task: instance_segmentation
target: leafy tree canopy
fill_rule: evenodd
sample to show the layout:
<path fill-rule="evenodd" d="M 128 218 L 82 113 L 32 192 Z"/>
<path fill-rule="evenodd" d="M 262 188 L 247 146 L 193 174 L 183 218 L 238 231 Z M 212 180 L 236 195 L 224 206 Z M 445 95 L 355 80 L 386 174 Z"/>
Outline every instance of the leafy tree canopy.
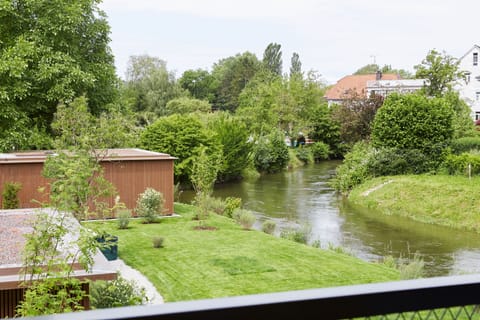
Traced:
<path fill-rule="evenodd" d="M 377 72 L 377 71 L 381 71 L 383 73 L 390 73 L 399 74 L 402 79 L 409 79 L 414 78 L 414 77 L 411 72 L 408 71 L 403 69 L 395 69 L 390 65 L 385 65 L 381 67 L 377 64 L 367 64 L 359 69 L 355 72 L 352 74 L 356 75 L 369 74 L 373 74 Z"/>
<path fill-rule="evenodd" d="M 189 70 L 185 71 L 179 81 L 180 86 L 184 89 L 189 91 L 192 97 L 196 99 L 205 100 L 211 102 L 214 100 L 217 83 L 212 75 L 208 71 L 201 69 L 194 70 Z"/>

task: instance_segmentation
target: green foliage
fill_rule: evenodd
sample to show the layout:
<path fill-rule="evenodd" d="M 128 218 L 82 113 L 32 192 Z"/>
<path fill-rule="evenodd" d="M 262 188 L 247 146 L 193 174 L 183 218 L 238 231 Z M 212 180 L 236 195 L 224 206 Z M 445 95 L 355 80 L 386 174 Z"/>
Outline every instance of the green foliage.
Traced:
<path fill-rule="evenodd" d="M 210 102 L 214 101 L 216 87 L 215 86 L 215 78 L 208 71 L 200 69 L 194 70 L 186 70 L 178 81 L 180 85 L 183 89 L 188 90 L 193 98 Z"/>
<path fill-rule="evenodd" d="M 211 111 L 211 105 L 207 101 L 184 97 L 179 97 L 181 98 L 177 98 L 170 100 L 166 105 L 165 115 L 178 114 L 186 114 L 190 113 L 199 112 L 206 113 Z"/>
<path fill-rule="evenodd" d="M 156 57 L 152 57 L 147 55 L 142 55 L 138 56 L 131 56 L 128 63 L 126 78 L 126 95 L 131 102 L 132 108 L 135 112 L 149 112 L 158 116 L 165 115 L 167 102 L 173 99 L 185 96 L 186 93 L 175 80 L 175 73 L 167 71 L 166 62 Z"/>
<path fill-rule="evenodd" d="M 283 65 L 282 56 L 281 45 L 276 43 L 270 43 L 265 50 L 263 56 L 263 64 L 264 68 L 273 74 L 280 77 L 282 76 L 282 63 Z"/>
<path fill-rule="evenodd" d="M 189 184 L 193 167 L 203 147 L 207 147 L 209 155 L 214 156 L 220 154 L 220 146 L 217 144 L 213 133 L 205 128 L 196 115 L 190 115 L 173 115 L 166 117 L 159 118 L 156 122 L 146 128 L 142 133 L 140 139 L 141 147 L 148 150 L 167 153 L 178 158 L 175 162 L 174 168 L 175 172 L 175 181 L 184 184 Z"/>
<path fill-rule="evenodd" d="M 119 230 L 120 229 L 128 229 L 128 226 L 130 222 L 130 218 L 132 217 L 132 213 L 130 209 L 120 209 L 119 211 L 118 209 L 117 221 Z"/>
<path fill-rule="evenodd" d="M 294 52 L 292 55 L 291 61 L 290 72 L 290 78 L 301 77 L 302 77 L 302 64 L 299 57 L 298 53 Z"/>
<path fill-rule="evenodd" d="M 314 158 L 313 153 L 311 148 L 307 146 L 302 146 L 295 149 L 296 157 L 305 164 L 313 163 L 314 162 Z"/>
<path fill-rule="evenodd" d="M 353 146 L 352 150 L 348 153 L 346 155 L 342 165 L 338 166 L 336 170 L 336 174 L 331 183 L 334 188 L 342 193 L 346 193 L 354 187 L 364 182 L 368 178 L 370 177 L 367 166 L 370 158 L 374 156 L 374 150 L 368 143 L 360 142 Z"/>
<path fill-rule="evenodd" d="M 369 175 L 374 177 L 378 176 L 382 176 L 406 174 L 419 174 L 429 172 L 433 172 L 437 169 L 439 164 L 437 160 L 432 160 L 429 156 L 424 154 L 421 150 L 409 149 L 383 148 L 375 150 L 373 156 L 368 159 L 367 168 Z M 439 153 L 438 158 L 444 158 Z"/>
<path fill-rule="evenodd" d="M 443 164 L 443 168 L 447 171 L 448 174 L 453 175 L 466 175 L 464 176 L 479 175 L 480 173 L 480 154 L 476 153 L 475 154 L 471 153 L 463 153 L 459 155 L 448 155 L 445 160 Z"/>
<path fill-rule="evenodd" d="M 454 114 L 452 107 L 442 98 L 428 98 L 422 95 L 416 94 L 407 94 L 403 95 L 395 94 L 391 94 L 386 99 L 384 104 L 378 111 L 373 124 L 372 135 L 373 146 L 380 147 L 407 149 L 417 149 L 428 154 L 437 150 L 433 147 L 443 144 L 447 145 L 453 135 L 453 131 L 452 122 Z"/>
<path fill-rule="evenodd" d="M 308 136 L 318 142 L 322 142 L 328 145 L 329 149 L 329 155 L 333 158 L 341 158 L 347 151 L 346 145 L 342 140 L 340 135 L 341 121 L 335 118 L 333 113 L 335 109 L 333 108 L 329 108 L 327 104 L 323 103 L 312 109 L 312 110 L 309 114 L 309 119 L 312 129 Z"/>
<path fill-rule="evenodd" d="M 453 140 L 451 143 L 452 152 L 455 154 L 460 154 L 465 152 L 476 151 L 480 151 L 480 136 L 475 136 L 473 137 L 464 137 Z"/>
<path fill-rule="evenodd" d="M 152 238 L 152 243 L 154 248 L 163 248 L 164 239 L 165 238 L 160 236 L 156 236 Z"/>
<path fill-rule="evenodd" d="M 233 211 L 232 218 L 246 230 L 250 230 L 255 222 L 256 220 L 256 216 L 249 210 L 238 208 Z"/>
<path fill-rule="evenodd" d="M 251 153 L 253 145 L 249 140 L 249 132 L 247 129 L 245 124 L 236 117 L 231 116 L 226 113 L 217 113 L 210 122 L 209 126 L 216 134 L 218 144 L 222 146 L 222 163 L 219 169 L 218 176 L 218 181 L 229 181 L 241 178 L 244 170 L 249 164 L 251 161 Z"/>
<path fill-rule="evenodd" d="M 3 209 L 14 209 L 19 208 L 19 203 L 18 192 L 21 190 L 22 186 L 20 183 L 10 182 L 5 182 L 3 186 L 2 197 L 2 205 Z"/>
<path fill-rule="evenodd" d="M 20 304 L 17 310 L 21 316 L 28 316 L 57 313 L 74 311 L 82 309 L 81 304 L 82 299 L 88 295 L 82 290 L 80 281 L 73 277 L 75 265 L 79 263 L 86 270 L 91 270 L 93 263 L 93 257 L 97 249 L 96 244 L 89 231 L 82 227 L 70 214 L 63 210 L 59 211 L 52 209 L 49 213 L 38 213 L 33 224 L 33 231 L 25 236 L 26 240 L 23 252 L 23 284 L 26 288 L 25 299 Z M 73 237 L 66 237 L 74 229 L 78 229 L 78 234 Z M 61 253 L 58 252 L 61 247 Z"/>
<path fill-rule="evenodd" d="M 377 64 L 367 64 L 359 69 L 355 72 L 352 74 L 356 75 L 369 74 L 374 74 L 378 71 L 381 71 L 383 73 L 391 73 L 398 74 L 400 75 L 402 79 L 410 79 L 414 78 L 412 74 L 408 71 L 403 69 L 395 69 L 390 66 L 392 65 L 385 65 L 381 67 Z"/>
<path fill-rule="evenodd" d="M 213 65 L 212 76 L 214 77 L 215 93 L 215 97 L 213 103 L 214 107 L 222 110 L 235 111 L 239 104 L 239 95 L 250 81 L 260 69 L 261 65 L 257 57 L 253 54 L 249 52 L 245 52 L 242 54 L 238 54 L 234 56 L 223 59 Z"/>
<path fill-rule="evenodd" d="M 115 187 L 103 176 L 103 168 L 92 155 L 88 151 L 80 150 L 76 150 L 73 152 L 60 152 L 50 155 L 45 162 L 42 173 L 43 176 L 50 180 L 50 201 L 53 206 L 58 209 L 73 213 L 77 219 L 85 219 L 89 217 L 91 204 L 101 209 L 104 198 L 115 194 Z"/>
<path fill-rule="evenodd" d="M 138 216 L 143 217 L 145 223 L 153 223 L 158 222 L 158 218 L 164 211 L 165 200 L 162 193 L 152 188 L 147 188 L 144 192 L 139 195 L 136 206 L 135 210 Z"/>
<path fill-rule="evenodd" d="M 435 50 L 430 50 L 421 64 L 415 66 L 416 72 L 416 78 L 429 80 L 429 84 L 424 89 L 427 95 L 432 96 L 441 96 L 448 91 L 452 90 L 454 84 L 459 80 L 464 78 L 464 71 L 459 71 L 459 60 L 448 55 L 444 52 L 440 53 Z"/>
<path fill-rule="evenodd" d="M 275 221 L 269 220 L 267 220 L 263 222 L 262 227 L 262 231 L 268 234 L 274 234 L 276 228 L 276 224 Z"/>
<path fill-rule="evenodd" d="M 413 258 L 413 259 L 406 262 L 403 262 L 399 264 L 398 268 L 400 272 L 400 279 L 405 280 L 422 278 L 423 277 L 425 272 L 424 267 L 425 267 L 425 263 L 420 254 L 416 253 Z"/>
<path fill-rule="evenodd" d="M 274 173 L 283 170 L 286 166 L 289 160 L 288 148 L 285 144 L 283 134 L 278 131 L 274 131 L 268 135 L 260 137 L 254 147 L 254 163 L 257 170 L 261 172 Z"/>
<path fill-rule="evenodd" d="M 0 19 L 0 33 L 2 37 L 0 48 L 0 82 L 3 86 L 0 90 L 0 103 L 3 115 L 5 104 L 14 109 L 17 118 L 31 119 L 29 126 L 48 127 L 57 103 L 70 100 L 84 93 L 90 101 L 90 109 L 95 115 L 104 111 L 106 106 L 116 98 L 116 91 L 117 78 L 115 74 L 114 59 L 108 44 L 110 30 L 104 12 L 100 10 L 96 0 L 81 0 L 73 2 L 40 0 L 38 1 L 3 1 Z M 0 122 L 0 132 L 10 132 L 21 124 L 13 122 L 7 123 Z"/>
<path fill-rule="evenodd" d="M 144 288 L 140 288 L 133 280 L 128 280 L 118 275 L 117 280 L 105 281 L 101 280 L 92 282 L 90 284 L 90 290 L 91 306 L 95 309 L 112 308 L 125 306 L 140 305 L 146 304 L 149 301 Z"/>
<path fill-rule="evenodd" d="M 302 226 L 295 228 L 286 228 L 281 231 L 280 236 L 282 238 L 304 244 L 307 244 L 310 239 L 311 235 L 312 229 L 310 225 L 302 225 Z"/>
<path fill-rule="evenodd" d="M 327 160 L 329 156 L 330 151 L 329 147 L 326 143 L 322 142 L 315 142 L 310 146 L 313 156 L 313 157 L 316 162 L 323 160 Z"/>
<path fill-rule="evenodd" d="M 207 210 L 219 215 L 223 215 L 225 214 L 226 202 L 220 198 L 210 197 L 208 197 L 206 201 L 207 201 L 206 206 L 208 208 Z"/>
<path fill-rule="evenodd" d="M 237 208 L 241 208 L 242 204 L 242 200 L 241 198 L 233 197 L 227 197 L 225 200 L 225 208 L 224 212 L 225 216 L 232 218 L 233 217 L 233 213 Z"/>

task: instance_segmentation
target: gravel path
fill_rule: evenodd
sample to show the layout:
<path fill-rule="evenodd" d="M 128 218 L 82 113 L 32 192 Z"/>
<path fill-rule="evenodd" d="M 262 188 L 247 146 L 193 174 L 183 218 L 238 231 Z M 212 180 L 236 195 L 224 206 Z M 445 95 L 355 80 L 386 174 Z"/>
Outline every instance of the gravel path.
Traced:
<path fill-rule="evenodd" d="M 134 280 L 140 287 L 144 287 L 146 291 L 146 294 L 149 300 L 148 304 L 160 304 L 164 303 L 163 298 L 158 292 L 152 283 L 141 273 L 137 270 L 132 268 L 124 263 L 124 261 L 120 259 L 115 260 L 108 262 L 110 268 L 119 272 L 124 279 L 130 280 Z"/>

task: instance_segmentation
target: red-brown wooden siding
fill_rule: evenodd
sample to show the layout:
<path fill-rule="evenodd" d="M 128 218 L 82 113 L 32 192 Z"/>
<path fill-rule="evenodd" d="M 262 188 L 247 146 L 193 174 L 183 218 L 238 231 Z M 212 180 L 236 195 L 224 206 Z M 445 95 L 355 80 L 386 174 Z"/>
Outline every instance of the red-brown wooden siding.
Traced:
<path fill-rule="evenodd" d="M 140 159 L 128 160 L 106 160 L 101 163 L 105 170 L 104 174 L 106 179 L 113 183 L 119 194 L 120 200 L 130 209 L 134 209 L 136 205 L 136 201 L 140 193 L 144 192 L 146 188 L 150 187 L 162 193 L 165 199 L 165 214 L 173 214 L 173 209 L 174 195 L 173 158 L 167 159 L 158 159 L 144 160 Z M 43 166 L 43 162 L 7 163 L 0 163 L 0 193 L 3 192 L 5 182 L 18 182 L 23 185 L 18 195 L 20 203 L 20 208 L 32 208 L 39 207 L 40 204 L 31 200 L 43 201 L 44 202 L 48 200 L 48 180 L 43 177 L 41 173 Z M 114 201 L 114 197 L 107 200 L 111 206 Z M 41 186 L 45 188 L 44 194 L 38 191 Z M 3 201 L 0 196 L 0 208 L 3 208 Z"/>

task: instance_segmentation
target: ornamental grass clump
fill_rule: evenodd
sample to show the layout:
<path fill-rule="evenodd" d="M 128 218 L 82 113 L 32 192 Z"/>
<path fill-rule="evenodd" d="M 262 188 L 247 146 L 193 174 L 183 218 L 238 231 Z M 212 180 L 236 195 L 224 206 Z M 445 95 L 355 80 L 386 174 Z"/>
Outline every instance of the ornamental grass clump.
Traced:
<path fill-rule="evenodd" d="M 165 200 L 162 193 L 157 191 L 152 188 L 147 188 L 144 193 L 140 194 L 140 195 L 137 201 L 136 210 L 138 216 L 143 217 L 145 223 L 153 223 L 158 222 L 160 215 L 164 212 L 164 208 Z"/>
<path fill-rule="evenodd" d="M 233 213 L 233 217 L 237 223 L 241 225 L 245 230 L 250 230 L 255 222 L 256 218 L 254 214 L 250 211 L 245 209 L 235 209 Z"/>
<path fill-rule="evenodd" d="M 270 220 L 266 220 L 262 225 L 262 231 L 268 234 L 272 235 L 274 233 L 276 226 L 276 225 L 275 221 Z"/>
<path fill-rule="evenodd" d="M 161 248 L 163 247 L 164 239 L 164 238 L 160 236 L 156 236 L 152 238 L 153 247 L 156 248 Z"/>
<path fill-rule="evenodd" d="M 131 210 L 127 209 L 122 209 L 118 211 L 118 215 L 117 220 L 119 230 L 120 229 L 128 229 L 129 222 L 132 215 L 131 212 Z"/>

